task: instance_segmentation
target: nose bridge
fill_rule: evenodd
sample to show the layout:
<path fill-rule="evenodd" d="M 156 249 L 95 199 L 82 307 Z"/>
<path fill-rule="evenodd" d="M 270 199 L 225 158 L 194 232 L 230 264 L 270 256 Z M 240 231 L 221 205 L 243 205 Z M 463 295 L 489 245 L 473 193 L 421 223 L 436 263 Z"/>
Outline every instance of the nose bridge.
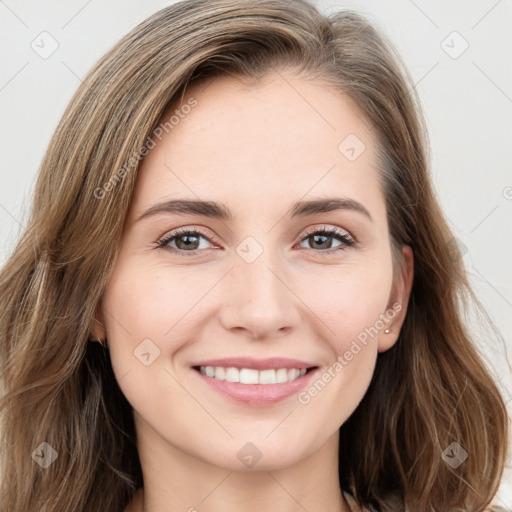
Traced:
<path fill-rule="evenodd" d="M 228 275 L 225 288 L 228 297 L 222 310 L 221 319 L 226 329 L 242 328 L 252 332 L 255 337 L 260 338 L 273 335 L 280 331 L 294 326 L 300 318 L 292 292 L 287 285 L 280 265 L 275 258 L 270 259 L 267 252 L 263 251 L 254 259 L 246 257 L 252 249 L 254 255 L 255 248 L 249 240 L 247 247 L 243 242 L 236 251 L 240 253 L 235 259 L 234 266 Z M 250 251 L 243 252 L 248 246 Z"/>

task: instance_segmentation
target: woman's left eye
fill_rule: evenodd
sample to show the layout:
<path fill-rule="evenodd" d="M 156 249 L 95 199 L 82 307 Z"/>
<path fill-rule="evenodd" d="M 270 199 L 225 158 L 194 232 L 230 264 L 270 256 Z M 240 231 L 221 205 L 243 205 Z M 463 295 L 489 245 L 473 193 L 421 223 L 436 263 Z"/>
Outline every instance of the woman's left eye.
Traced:
<path fill-rule="evenodd" d="M 155 244 L 157 248 L 165 248 L 177 253 L 194 253 L 199 250 L 208 248 L 201 244 L 201 239 L 208 243 L 212 243 L 209 238 L 198 230 L 187 229 L 183 229 L 171 233 Z M 355 241 L 346 231 L 333 227 L 311 230 L 303 236 L 300 243 L 306 242 L 317 245 L 318 252 L 327 252 L 332 253 L 332 240 L 336 239 L 341 243 L 334 247 L 334 251 L 338 250 L 342 250 L 348 247 L 352 247 L 356 245 Z"/>
<path fill-rule="evenodd" d="M 342 250 L 356 245 L 355 240 L 346 231 L 333 227 L 327 227 L 329 228 L 316 229 L 309 232 L 302 238 L 301 242 L 307 241 L 311 244 L 318 244 L 319 246 L 320 252 L 326 252 L 326 250 L 332 248 L 332 239 L 338 239 L 341 243 L 334 250 Z M 327 251 L 330 253 L 334 251 Z"/>

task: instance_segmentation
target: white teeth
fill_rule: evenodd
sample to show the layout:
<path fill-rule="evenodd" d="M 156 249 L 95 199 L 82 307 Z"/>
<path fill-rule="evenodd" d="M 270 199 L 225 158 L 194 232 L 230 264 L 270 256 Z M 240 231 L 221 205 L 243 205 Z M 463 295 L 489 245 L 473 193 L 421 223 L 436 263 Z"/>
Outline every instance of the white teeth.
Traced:
<path fill-rule="evenodd" d="M 225 368 L 221 367 L 216 367 L 214 373 L 214 377 L 219 380 L 225 380 Z"/>
<path fill-rule="evenodd" d="M 285 368 L 281 368 L 276 371 L 276 383 L 280 383 L 287 382 L 288 380 L 288 370 Z"/>
<path fill-rule="evenodd" d="M 245 384 L 271 384 L 282 383 L 292 381 L 306 374 L 307 369 L 299 369 L 295 368 L 291 369 L 284 368 L 276 369 L 259 370 L 246 368 L 239 369 L 234 367 L 230 367 L 226 368 L 222 367 L 201 366 L 199 371 L 203 374 L 216 379 Z"/>
<path fill-rule="evenodd" d="M 240 370 L 240 380 L 239 378 L 240 383 L 247 384 L 258 384 L 259 382 L 259 374 L 258 370 L 254 369 L 247 369 L 245 368 Z"/>
<path fill-rule="evenodd" d="M 276 382 L 276 373 L 274 369 L 266 369 L 268 370 L 263 370 L 259 372 L 259 383 L 262 384 L 275 384 Z"/>
<path fill-rule="evenodd" d="M 295 369 L 289 369 L 288 372 L 288 380 L 292 380 L 296 378 L 300 375 L 300 370 L 293 368 Z"/>
<path fill-rule="evenodd" d="M 225 374 L 225 380 L 229 382 L 240 382 L 240 372 L 237 368 L 231 367 L 230 367 L 226 369 Z"/>

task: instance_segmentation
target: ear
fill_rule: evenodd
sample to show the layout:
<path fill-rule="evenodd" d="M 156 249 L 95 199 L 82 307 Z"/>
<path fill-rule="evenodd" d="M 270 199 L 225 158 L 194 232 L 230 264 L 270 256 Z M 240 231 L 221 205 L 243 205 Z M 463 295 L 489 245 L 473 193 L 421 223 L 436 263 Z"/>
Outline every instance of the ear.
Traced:
<path fill-rule="evenodd" d="M 106 331 L 105 331 L 103 315 L 101 309 L 101 305 L 99 305 L 96 311 L 94 316 L 91 321 L 89 328 L 90 334 L 92 339 L 99 341 L 104 341 L 106 337 Z"/>
<path fill-rule="evenodd" d="M 402 258 L 400 271 L 393 284 L 388 304 L 386 311 L 395 311 L 394 317 L 390 319 L 383 330 L 379 333 L 378 352 L 384 352 L 393 346 L 397 340 L 402 326 L 406 316 L 408 303 L 412 288 L 414 271 L 414 258 L 412 249 L 409 245 L 402 248 Z M 389 333 L 384 332 L 389 328 Z"/>

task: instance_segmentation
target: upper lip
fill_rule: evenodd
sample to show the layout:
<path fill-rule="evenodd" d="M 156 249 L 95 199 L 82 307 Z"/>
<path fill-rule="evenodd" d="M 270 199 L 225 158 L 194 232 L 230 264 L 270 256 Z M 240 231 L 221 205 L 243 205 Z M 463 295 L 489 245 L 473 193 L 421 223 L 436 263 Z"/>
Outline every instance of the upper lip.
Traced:
<path fill-rule="evenodd" d="M 233 357 L 227 358 L 206 360 L 198 362 L 191 366 L 201 366 L 224 367 L 247 368 L 260 370 L 286 368 L 291 369 L 295 368 L 300 369 L 306 369 L 317 366 L 313 363 L 301 360 L 281 357 L 261 359 L 257 359 L 246 357 Z"/>

